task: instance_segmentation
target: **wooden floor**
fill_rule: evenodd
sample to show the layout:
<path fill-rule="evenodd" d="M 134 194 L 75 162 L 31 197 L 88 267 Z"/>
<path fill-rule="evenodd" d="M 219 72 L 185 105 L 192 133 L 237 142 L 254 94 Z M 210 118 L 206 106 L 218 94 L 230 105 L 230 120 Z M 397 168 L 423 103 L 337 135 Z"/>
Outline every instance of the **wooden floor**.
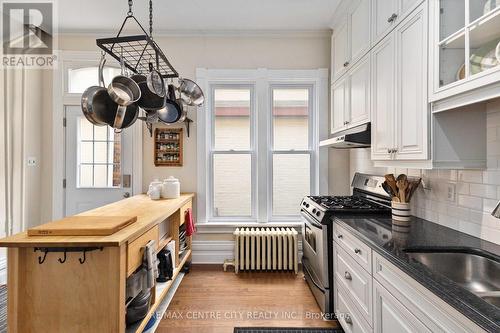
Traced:
<path fill-rule="evenodd" d="M 190 273 L 185 276 L 156 332 L 161 333 L 215 332 L 220 333 L 232 333 L 235 327 L 338 327 L 336 322 L 322 320 L 320 310 L 306 283 L 303 279 L 303 274 L 296 275 L 292 273 L 241 273 L 237 275 L 233 272 L 223 272 L 222 266 L 193 266 Z"/>

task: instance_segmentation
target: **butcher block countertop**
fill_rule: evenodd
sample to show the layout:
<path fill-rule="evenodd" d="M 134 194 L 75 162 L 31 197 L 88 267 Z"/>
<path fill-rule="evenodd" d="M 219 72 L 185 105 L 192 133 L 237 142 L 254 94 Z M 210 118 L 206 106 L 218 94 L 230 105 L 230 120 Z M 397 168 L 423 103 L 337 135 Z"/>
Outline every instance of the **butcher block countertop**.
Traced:
<path fill-rule="evenodd" d="M 6 238 L 0 239 L 0 247 L 39 247 L 62 246 L 76 247 L 93 246 L 120 246 L 125 243 L 135 239 L 154 226 L 160 223 L 173 214 L 194 197 L 194 193 L 183 193 L 178 199 L 171 199 L 151 200 L 147 195 L 143 194 L 138 195 L 88 211 L 81 213 L 75 216 L 137 216 L 137 221 L 113 234 L 108 236 L 28 236 L 26 231 Z"/>

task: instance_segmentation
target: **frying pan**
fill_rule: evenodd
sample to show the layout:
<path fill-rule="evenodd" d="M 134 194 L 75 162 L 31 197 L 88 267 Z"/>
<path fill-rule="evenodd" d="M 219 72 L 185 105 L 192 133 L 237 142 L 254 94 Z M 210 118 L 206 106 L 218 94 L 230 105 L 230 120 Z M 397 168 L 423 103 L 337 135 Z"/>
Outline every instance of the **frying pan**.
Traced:
<path fill-rule="evenodd" d="M 175 90 L 174 86 L 170 84 L 168 87 L 168 98 L 166 99 L 164 108 L 158 110 L 158 114 L 159 120 L 165 123 L 173 123 L 177 122 L 180 118 L 183 112 L 182 104 L 180 100 L 176 98 Z"/>
<path fill-rule="evenodd" d="M 137 101 L 138 105 L 147 112 L 159 110 L 165 106 L 165 97 L 161 97 L 154 93 L 148 88 L 147 81 L 147 77 L 141 74 L 136 74 L 130 78 L 135 81 L 138 85 L 140 89 L 141 93 L 141 98 Z"/>

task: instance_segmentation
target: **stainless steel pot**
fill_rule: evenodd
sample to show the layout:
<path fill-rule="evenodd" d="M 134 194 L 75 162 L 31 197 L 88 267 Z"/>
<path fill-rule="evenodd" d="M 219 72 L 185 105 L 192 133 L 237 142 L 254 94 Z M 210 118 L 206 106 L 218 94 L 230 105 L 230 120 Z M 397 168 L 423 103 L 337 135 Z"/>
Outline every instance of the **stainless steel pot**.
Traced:
<path fill-rule="evenodd" d="M 108 87 L 108 93 L 110 97 L 117 105 L 115 117 L 112 127 L 116 129 L 122 129 L 123 124 L 128 106 L 136 102 L 140 99 L 141 95 L 141 91 L 137 83 L 133 80 L 123 75 L 119 75 L 114 77 L 112 81 Z"/>
<path fill-rule="evenodd" d="M 204 94 L 202 90 L 194 81 L 180 77 L 179 81 L 180 85 L 178 89 L 180 93 L 182 99 L 187 105 L 192 106 L 199 106 L 203 105 L 205 99 Z"/>
<path fill-rule="evenodd" d="M 108 110 L 110 99 L 107 90 L 104 86 L 103 73 L 103 68 L 106 61 L 105 57 L 103 54 L 99 65 L 98 76 L 98 80 L 101 86 L 92 86 L 86 89 L 82 95 L 81 100 L 81 105 L 83 113 L 88 121 L 97 126 L 103 126 L 108 124 L 112 119 L 112 112 Z"/>
<path fill-rule="evenodd" d="M 147 77 L 141 74 L 137 74 L 130 77 L 138 84 L 141 91 L 141 97 L 137 103 L 143 109 L 148 112 L 152 112 L 160 109 L 165 106 L 165 97 L 161 97 L 154 93 L 148 88 L 147 81 Z"/>

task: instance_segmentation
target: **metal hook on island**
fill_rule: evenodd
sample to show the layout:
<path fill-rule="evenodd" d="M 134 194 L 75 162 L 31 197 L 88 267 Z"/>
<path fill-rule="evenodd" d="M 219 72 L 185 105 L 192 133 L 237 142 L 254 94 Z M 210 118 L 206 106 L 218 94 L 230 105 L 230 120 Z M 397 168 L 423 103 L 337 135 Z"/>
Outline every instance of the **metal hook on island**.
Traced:
<path fill-rule="evenodd" d="M 43 264 L 46 258 L 48 251 L 49 250 L 42 251 L 44 252 L 44 253 L 43 257 L 39 256 L 38 258 L 38 262 L 39 264 Z M 35 250 L 36 252 L 36 247 Z"/>
<path fill-rule="evenodd" d="M 86 260 L 86 251 L 84 248 L 83 253 L 83 258 L 79 258 L 79 260 L 80 264 L 84 264 Z"/>
<path fill-rule="evenodd" d="M 64 250 L 64 254 L 63 259 L 59 258 L 58 260 L 60 264 L 61 262 L 61 264 L 65 262 L 67 258 L 67 254 L 66 250 Z"/>

